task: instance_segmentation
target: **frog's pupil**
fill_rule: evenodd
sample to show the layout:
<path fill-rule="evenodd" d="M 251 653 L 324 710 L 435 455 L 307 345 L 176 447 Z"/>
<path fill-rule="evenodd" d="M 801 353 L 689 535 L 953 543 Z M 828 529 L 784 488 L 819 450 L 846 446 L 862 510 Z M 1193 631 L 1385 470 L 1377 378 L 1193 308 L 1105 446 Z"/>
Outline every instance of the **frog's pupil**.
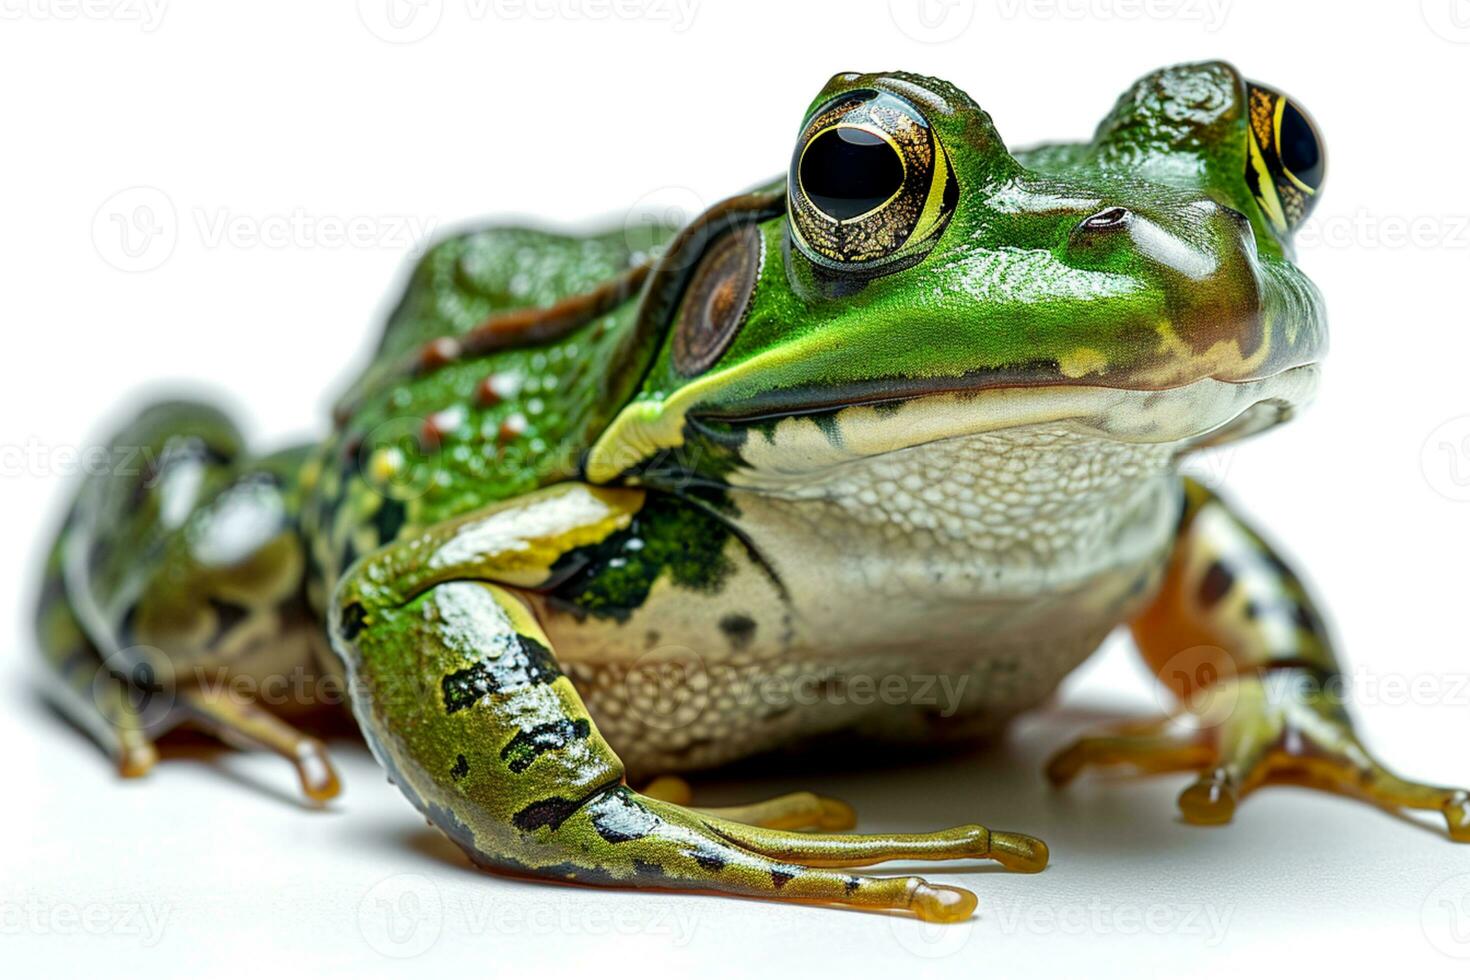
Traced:
<path fill-rule="evenodd" d="M 1283 166 L 1307 186 L 1314 189 L 1321 185 L 1324 168 L 1320 145 L 1312 126 L 1294 104 L 1288 101 L 1283 110 L 1280 128 L 1280 159 Z"/>
<path fill-rule="evenodd" d="M 801 159 L 799 176 L 802 188 L 813 205 L 833 219 L 845 220 L 868 212 L 882 204 L 902 187 L 903 165 L 896 151 L 882 138 L 865 130 L 843 126 L 822 132 L 810 143 Z"/>

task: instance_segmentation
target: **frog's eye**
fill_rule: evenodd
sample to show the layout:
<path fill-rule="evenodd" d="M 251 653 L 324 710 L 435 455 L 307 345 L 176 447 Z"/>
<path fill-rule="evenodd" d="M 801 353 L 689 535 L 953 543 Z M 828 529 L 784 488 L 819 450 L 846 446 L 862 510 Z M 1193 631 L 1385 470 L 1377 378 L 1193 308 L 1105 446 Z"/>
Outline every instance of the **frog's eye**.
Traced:
<path fill-rule="evenodd" d="M 788 200 L 793 242 L 810 261 L 829 270 L 875 275 L 898 270 L 920 259 L 944 228 L 957 205 L 958 189 L 948 156 L 922 114 L 907 101 L 886 93 L 860 89 L 837 97 L 816 108 L 803 127 L 792 158 L 788 182 Z"/>
<path fill-rule="evenodd" d="M 1249 83 L 1249 156 L 1246 175 L 1251 191 L 1277 233 L 1283 236 L 1294 232 L 1311 212 L 1325 177 L 1325 152 L 1316 128 L 1308 115 L 1294 102 L 1280 93 L 1255 83 Z"/>

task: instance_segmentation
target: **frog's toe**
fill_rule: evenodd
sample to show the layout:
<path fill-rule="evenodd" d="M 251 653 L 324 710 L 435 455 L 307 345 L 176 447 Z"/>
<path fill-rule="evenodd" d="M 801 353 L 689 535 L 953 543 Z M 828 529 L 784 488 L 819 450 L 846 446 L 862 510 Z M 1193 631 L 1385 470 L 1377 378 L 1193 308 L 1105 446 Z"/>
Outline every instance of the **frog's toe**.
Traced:
<path fill-rule="evenodd" d="M 158 759 L 158 753 L 152 742 L 140 735 L 135 739 L 121 740 L 115 751 L 114 757 L 120 777 L 132 779 L 146 776 L 152 769 Z"/>
<path fill-rule="evenodd" d="M 1209 763 L 1213 754 L 1207 745 L 1166 731 L 1167 721 L 1161 721 L 1115 733 L 1080 738 L 1052 756 L 1046 767 L 1047 778 L 1054 786 L 1063 786 L 1071 782 L 1086 769 L 1125 766 L 1140 771 L 1154 773 L 1189 770 Z"/>
<path fill-rule="evenodd" d="M 801 830 L 810 829 L 836 831 L 848 830 L 857 825 L 856 811 L 848 804 L 838 799 L 822 797 L 810 792 L 797 792 L 747 805 L 724 807 L 699 807 L 693 809 L 704 815 L 737 823 L 778 830 Z"/>
<path fill-rule="evenodd" d="M 1178 804 L 1182 816 L 1188 822 L 1200 825 L 1216 825 L 1229 823 L 1233 818 L 1237 803 L 1237 792 L 1229 772 L 1221 766 L 1202 774 L 1179 795 Z"/>
<path fill-rule="evenodd" d="M 660 776 L 649 782 L 641 792 L 644 797 L 687 807 L 700 814 L 737 823 L 770 829 L 799 830 L 811 829 L 837 831 L 853 829 L 857 822 L 856 811 L 844 801 L 807 792 L 796 792 L 750 804 L 721 807 L 691 807 L 694 795 L 688 782 L 676 776 Z"/>
<path fill-rule="evenodd" d="M 190 721 L 229 744 L 274 752 L 292 764 L 304 795 L 314 804 L 326 803 L 341 792 L 341 783 L 324 745 L 317 739 L 305 735 L 292 726 L 254 703 L 236 700 L 228 691 L 178 691 L 179 702 Z"/>
<path fill-rule="evenodd" d="M 1048 847 L 1037 838 L 1012 832 L 994 831 L 975 823 L 937 832 L 918 834 L 816 834 L 755 827 L 706 816 L 705 823 L 723 837 L 741 847 L 772 858 L 815 867 L 861 867 L 892 860 L 940 861 L 990 859 L 1012 870 L 1033 873 L 1044 869 L 1049 859 Z"/>

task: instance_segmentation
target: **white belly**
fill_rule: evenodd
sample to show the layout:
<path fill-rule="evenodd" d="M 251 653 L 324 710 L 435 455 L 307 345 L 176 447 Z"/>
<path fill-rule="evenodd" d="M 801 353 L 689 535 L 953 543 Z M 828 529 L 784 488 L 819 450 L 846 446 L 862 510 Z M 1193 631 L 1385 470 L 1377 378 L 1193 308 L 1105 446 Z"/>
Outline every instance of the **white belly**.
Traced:
<path fill-rule="evenodd" d="M 552 609 L 541 610 L 550 638 L 603 732 L 633 771 L 651 772 L 710 766 L 823 733 L 854 729 L 877 735 L 924 739 L 992 729 L 1038 701 L 1148 599 L 1166 557 L 1180 502 L 1168 445 L 1109 442 L 1053 425 L 977 435 L 834 464 L 783 482 L 766 471 L 759 488 L 732 493 L 740 528 L 768 569 L 737 541 L 727 548 L 734 570 L 717 594 L 696 593 L 662 582 L 625 624 L 580 619 Z"/>

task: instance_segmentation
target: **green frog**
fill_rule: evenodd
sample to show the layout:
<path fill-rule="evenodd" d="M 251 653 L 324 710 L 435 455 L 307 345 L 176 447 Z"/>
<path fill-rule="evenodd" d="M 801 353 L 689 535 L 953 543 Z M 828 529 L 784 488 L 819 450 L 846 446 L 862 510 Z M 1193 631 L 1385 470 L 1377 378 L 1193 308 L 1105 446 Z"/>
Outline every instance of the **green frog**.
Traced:
<path fill-rule="evenodd" d="M 966 919 L 977 899 L 961 887 L 855 871 L 878 862 L 991 859 L 1016 872 L 1041 871 L 1049 852 L 1035 837 L 973 824 L 931 833 L 856 835 L 852 808 L 811 792 L 722 809 L 696 806 L 679 774 L 799 745 L 892 746 L 911 754 L 992 732 L 1041 701 L 1120 624 L 1182 705 L 1169 717 L 1085 736 L 1052 759 L 1046 776 L 1062 785 L 1093 766 L 1196 773 L 1178 803 L 1191 823 L 1225 824 L 1251 789 L 1283 779 L 1444 816 L 1452 839 L 1470 841 L 1470 797 L 1396 777 L 1361 746 L 1337 689 L 1341 669 L 1317 604 L 1291 569 L 1235 509 L 1178 469 L 1187 453 L 1259 432 L 1290 418 L 1312 395 L 1327 340 L 1322 299 L 1293 261 L 1292 238 L 1322 191 L 1326 158 L 1315 126 L 1299 103 L 1220 62 L 1154 71 L 1123 93 L 1090 140 L 1010 151 L 977 102 L 947 82 L 908 73 L 838 74 L 814 98 L 801 123 L 786 176 L 719 203 L 686 225 L 578 236 L 496 225 L 447 238 L 418 261 L 367 368 L 339 401 L 331 434 L 321 445 L 252 455 L 226 415 L 202 403 L 167 402 L 147 409 L 111 441 L 123 464 L 83 485 L 51 555 L 38 619 L 54 699 L 134 777 L 154 765 L 159 736 L 183 725 L 286 757 L 314 801 L 340 789 L 326 751 L 287 710 L 321 698 L 279 695 L 283 677 L 338 683 L 371 750 L 408 800 L 477 864 L 492 871 L 588 884 L 671 888 L 909 912 L 931 922 Z"/>

